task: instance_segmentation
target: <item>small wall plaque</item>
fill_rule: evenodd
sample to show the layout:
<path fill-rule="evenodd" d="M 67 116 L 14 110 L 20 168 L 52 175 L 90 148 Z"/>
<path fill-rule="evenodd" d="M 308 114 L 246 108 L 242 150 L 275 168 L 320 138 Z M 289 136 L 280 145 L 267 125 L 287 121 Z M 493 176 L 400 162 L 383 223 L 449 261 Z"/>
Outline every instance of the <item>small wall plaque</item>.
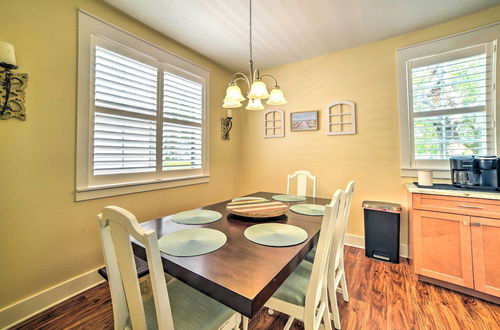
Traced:
<path fill-rule="evenodd" d="M 356 126 L 355 105 L 353 102 L 345 101 L 341 101 L 330 104 L 326 109 L 326 125 L 327 135 L 339 135 L 356 134 Z"/>
<path fill-rule="evenodd" d="M 280 138 L 284 137 L 284 111 L 276 109 L 277 110 L 273 110 L 267 111 L 264 115 L 264 138 Z"/>

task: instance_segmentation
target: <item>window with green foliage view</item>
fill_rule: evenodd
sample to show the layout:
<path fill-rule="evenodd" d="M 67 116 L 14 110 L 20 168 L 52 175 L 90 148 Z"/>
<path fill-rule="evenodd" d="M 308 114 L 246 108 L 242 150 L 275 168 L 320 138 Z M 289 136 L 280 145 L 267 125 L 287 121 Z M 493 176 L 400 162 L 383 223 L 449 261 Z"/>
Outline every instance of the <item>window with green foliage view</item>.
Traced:
<path fill-rule="evenodd" d="M 491 119 L 486 110 L 486 106 L 491 88 L 490 67 L 488 63 L 486 54 L 482 53 L 421 66 L 414 66 L 411 70 L 411 99 L 413 118 L 414 159 L 419 160 L 445 160 L 454 155 L 488 154 L 488 137 L 491 126 Z"/>

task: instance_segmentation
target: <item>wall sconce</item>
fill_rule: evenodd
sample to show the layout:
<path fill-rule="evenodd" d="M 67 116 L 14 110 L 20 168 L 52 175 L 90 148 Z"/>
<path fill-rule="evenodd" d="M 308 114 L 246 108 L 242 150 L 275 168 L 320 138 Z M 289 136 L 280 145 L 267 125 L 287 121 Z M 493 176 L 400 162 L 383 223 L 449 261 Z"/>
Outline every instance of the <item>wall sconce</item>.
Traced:
<path fill-rule="evenodd" d="M 25 94 L 24 90 L 26 86 L 28 75 L 23 73 L 17 74 L 10 71 L 18 68 L 15 57 L 14 46 L 6 42 L 0 41 L 0 68 L 5 69 L 0 74 L 1 87 L 0 92 L 0 118 L 2 119 L 17 118 L 24 121 L 26 119 L 24 103 L 24 98 Z"/>
<path fill-rule="evenodd" d="M 227 113 L 226 117 L 221 119 L 222 139 L 225 140 L 229 140 L 230 138 L 230 134 L 229 136 L 230 131 L 232 128 L 232 113 L 231 109 L 227 109 Z"/>

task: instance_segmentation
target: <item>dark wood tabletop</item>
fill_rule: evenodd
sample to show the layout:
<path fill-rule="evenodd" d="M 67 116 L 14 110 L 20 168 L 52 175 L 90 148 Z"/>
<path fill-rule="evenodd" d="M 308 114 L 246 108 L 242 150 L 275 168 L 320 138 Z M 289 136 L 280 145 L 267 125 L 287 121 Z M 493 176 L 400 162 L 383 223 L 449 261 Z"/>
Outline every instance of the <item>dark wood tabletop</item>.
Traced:
<path fill-rule="evenodd" d="M 218 221 L 203 225 L 184 225 L 173 222 L 169 216 L 141 223 L 142 228 L 155 230 L 159 238 L 166 234 L 182 229 L 200 227 L 212 228 L 224 232 L 227 236 L 227 243 L 221 248 L 211 253 L 199 256 L 189 257 L 175 257 L 161 253 L 164 270 L 169 274 L 247 317 L 251 317 L 262 308 L 265 303 L 274 293 L 304 258 L 318 240 L 322 217 L 301 215 L 288 210 L 284 216 L 273 220 L 274 222 L 291 224 L 304 229 L 308 233 L 308 238 L 304 243 L 289 247 L 270 247 L 259 245 L 250 241 L 244 237 L 244 230 L 248 227 L 261 222 L 255 222 L 236 217 L 227 212 L 226 207 L 228 200 L 201 208 L 220 212 L 224 216 Z M 331 200 L 320 198 L 307 198 L 306 201 L 285 203 L 289 205 L 300 203 L 328 204 Z M 139 257 L 146 260 L 146 254 L 143 246 L 133 241 L 133 252 Z M 277 193 L 259 192 L 246 196 L 258 196 L 270 199 Z"/>

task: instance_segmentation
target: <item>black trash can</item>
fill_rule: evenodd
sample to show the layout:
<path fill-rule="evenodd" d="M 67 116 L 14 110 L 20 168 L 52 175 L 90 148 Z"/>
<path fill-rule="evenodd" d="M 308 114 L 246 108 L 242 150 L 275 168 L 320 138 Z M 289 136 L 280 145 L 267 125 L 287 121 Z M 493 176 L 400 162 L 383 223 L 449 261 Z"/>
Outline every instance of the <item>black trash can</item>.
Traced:
<path fill-rule="evenodd" d="M 365 249 L 365 255 L 368 257 L 392 263 L 399 263 L 400 237 L 400 221 L 401 205 L 399 204 L 375 201 L 363 201 L 364 217 Z"/>

